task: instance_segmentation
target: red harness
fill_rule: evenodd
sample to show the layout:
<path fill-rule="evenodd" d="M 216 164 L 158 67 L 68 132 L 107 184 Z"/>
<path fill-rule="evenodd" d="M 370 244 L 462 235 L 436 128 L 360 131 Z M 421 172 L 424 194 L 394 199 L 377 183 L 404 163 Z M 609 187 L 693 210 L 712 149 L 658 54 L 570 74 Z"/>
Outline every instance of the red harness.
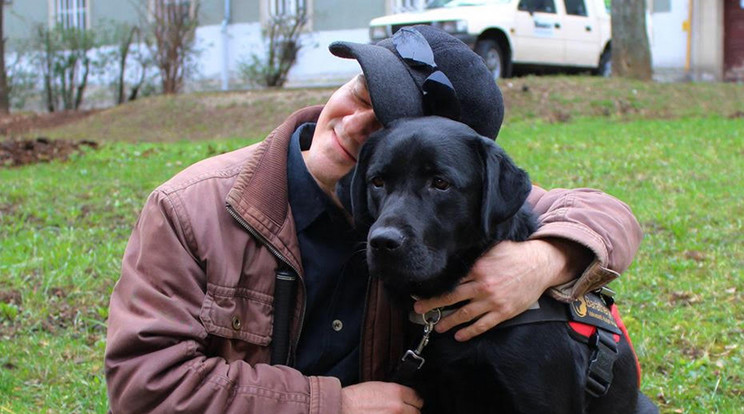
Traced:
<path fill-rule="evenodd" d="M 615 303 L 612 303 L 609 308 L 612 316 L 616 324 L 629 344 L 635 358 L 636 367 L 638 376 L 638 383 L 640 388 L 642 375 L 641 367 L 628 332 L 621 318 L 617 307 Z M 580 336 L 585 337 L 587 341 L 591 337 L 596 334 L 598 327 L 596 326 L 580 322 L 570 321 L 568 323 L 575 333 L 579 334 Z M 620 335 L 613 333 L 613 338 L 616 342 L 620 342 Z"/>

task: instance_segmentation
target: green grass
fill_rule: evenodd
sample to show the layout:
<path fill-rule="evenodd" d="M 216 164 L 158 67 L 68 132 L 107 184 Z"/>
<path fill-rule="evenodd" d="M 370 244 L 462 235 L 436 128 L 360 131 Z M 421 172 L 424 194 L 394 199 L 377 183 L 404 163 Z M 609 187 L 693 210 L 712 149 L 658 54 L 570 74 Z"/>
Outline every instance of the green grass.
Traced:
<path fill-rule="evenodd" d="M 639 121 L 624 123 L 591 119 L 568 124 L 554 125 L 523 123 L 510 126 L 499 139 L 516 160 L 530 171 L 533 180 L 547 187 L 594 187 L 603 189 L 628 203 L 644 228 L 645 238 L 633 265 L 613 286 L 619 293 L 618 299 L 644 370 L 644 391 L 660 404 L 664 413 L 739 413 L 744 399 L 744 326 L 741 319 L 744 314 L 744 229 L 742 223 L 744 191 L 740 184 L 744 179 L 744 120 L 710 118 L 669 121 Z"/>
<path fill-rule="evenodd" d="M 0 413 L 81 413 L 106 411 L 102 356 L 104 352 L 108 297 L 118 276 L 121 256 L 133 224 L 146 196 L 152 189 L 185 166 L 205 157 L 240 147 L 251 141 L 235 139 L 217 142 L 156 144 L 105 144 L 99 151 L 91 151 L 66 163 L 41 164 L 15 169 L 0 169 Z"/>
<path fill-rule="evenodd" d="M 744 287 L 743 193 L 744 119 L 717 117 L 627 121 L 602 117 L 576 119 L 569 123 L 552 124 L 539 119 L 509 122 L 498 141 L 544 187 L 598 187 L 630 204 L 646 235 L 633 266 L 613 285 L 644 369 L 643 390 L 659 404 L 663 413 L 739 413 L 744 399 L 744 332 L 742 323 Z M 165 143 L 108 143 L 64 163 L 39 164 L 16 169 L 0 169 L 0 413 L 106 412 L 103 360 L 108 297 L 116 280 L 125 243 L 145 198 L 152 189 L 191 162 L 247 144 L 250 140 L 229 140 Z"/>

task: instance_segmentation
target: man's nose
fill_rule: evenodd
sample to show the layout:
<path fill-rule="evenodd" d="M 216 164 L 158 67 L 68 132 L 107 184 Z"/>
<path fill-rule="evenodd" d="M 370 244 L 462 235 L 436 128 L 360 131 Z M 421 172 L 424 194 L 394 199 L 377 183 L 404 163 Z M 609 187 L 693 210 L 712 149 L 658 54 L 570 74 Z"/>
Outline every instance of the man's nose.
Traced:
<path fill-rule="evenodd" d="M 361 144 L 364 143 L 370 134 L 380 129 L 382 126 L 376 119 L 374 112 L 371 108 L 366 108 L 362 110 L 357 111 L 346 119 L 347 124 L 346 129 L 347 133 Z"/>

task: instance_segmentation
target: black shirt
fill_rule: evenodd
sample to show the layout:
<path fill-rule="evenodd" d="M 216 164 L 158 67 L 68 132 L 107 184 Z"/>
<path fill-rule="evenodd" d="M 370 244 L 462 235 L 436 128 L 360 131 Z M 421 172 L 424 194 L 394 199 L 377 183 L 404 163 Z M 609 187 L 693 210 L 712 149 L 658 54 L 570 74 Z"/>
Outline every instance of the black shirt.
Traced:
<path fill-rule="evenodd" d="M 368 277 L 365 259 L 364 243 L 365 237 L 355 231 L 342 210 L 322 191 L 308 171 L 300 151 L 309 148 L 315 127 L 315 123 L 307 123 L 300 126 L 292 135 L 288 157 L 288 179 L 289 203 L 295 222 L 304 272 L 304 280 L 306 291 L 306 309 L 294 366 L 306 375 L 335 376 L 344 386 L 359 382 L 359 348 Z"/>

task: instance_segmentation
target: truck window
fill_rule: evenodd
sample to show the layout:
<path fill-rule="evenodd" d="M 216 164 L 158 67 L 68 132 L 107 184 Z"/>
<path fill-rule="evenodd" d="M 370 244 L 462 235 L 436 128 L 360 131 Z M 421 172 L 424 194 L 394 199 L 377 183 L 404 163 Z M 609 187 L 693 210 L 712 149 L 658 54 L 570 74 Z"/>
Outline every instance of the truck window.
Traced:
<path fill-rule="evenodd" d="M 555 5 L 553 0 L 521 0 L 517 8 L 522 11 L 534 12 L 549 13 L 556 13 Z"/>
<path fill-rule="evenodd" d="M 586 6 L 584 0 L 564 0 L 565 7 L 567 15 L 587 16 Z"/>

